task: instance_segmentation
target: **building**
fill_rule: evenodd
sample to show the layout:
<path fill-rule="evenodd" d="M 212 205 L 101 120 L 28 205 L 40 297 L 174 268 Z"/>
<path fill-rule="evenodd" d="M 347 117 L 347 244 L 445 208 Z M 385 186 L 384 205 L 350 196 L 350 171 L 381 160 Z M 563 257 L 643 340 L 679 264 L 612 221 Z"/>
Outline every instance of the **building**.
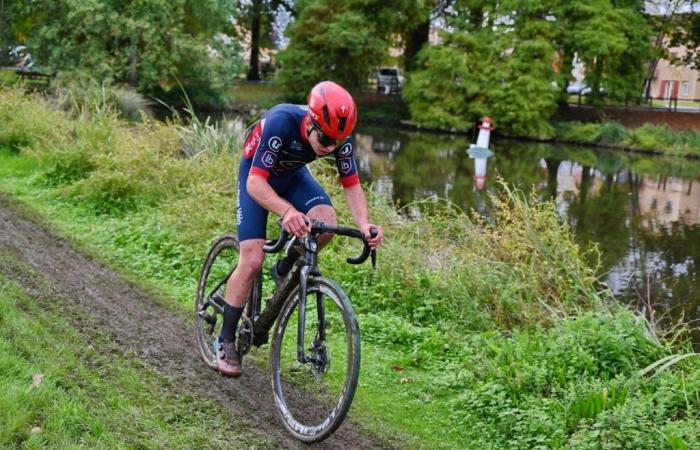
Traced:
<path fill-rule="evenodd" d="M 700 101 L 700 72 L 684 65 L 672 65 L 670 61 L 663 59 L 658 63 L 651 85 L 650 92 L 651 98 L 662 99 L 674 99 L 690 101 Z M 685 48 L 682 47 L 670 48 L 670 53 L 677 57 L 681 58 L 685 52 Z"/>

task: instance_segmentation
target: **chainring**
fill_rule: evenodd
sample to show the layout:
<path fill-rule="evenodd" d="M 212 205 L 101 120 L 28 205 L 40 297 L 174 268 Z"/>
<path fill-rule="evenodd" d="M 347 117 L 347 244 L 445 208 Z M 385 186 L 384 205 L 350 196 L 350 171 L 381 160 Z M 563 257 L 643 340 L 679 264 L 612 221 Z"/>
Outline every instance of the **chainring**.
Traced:
<path fill-rule="evenodd" d="M 252 345 L 254 335 L 253 330 L 253 325 L 251 320 L 247 316 L 242 316 L 239 323 L 237 333 L 238 333 L 237 344 L 237 348 L 239 355 L 243 355 L 248 353 Z"/>

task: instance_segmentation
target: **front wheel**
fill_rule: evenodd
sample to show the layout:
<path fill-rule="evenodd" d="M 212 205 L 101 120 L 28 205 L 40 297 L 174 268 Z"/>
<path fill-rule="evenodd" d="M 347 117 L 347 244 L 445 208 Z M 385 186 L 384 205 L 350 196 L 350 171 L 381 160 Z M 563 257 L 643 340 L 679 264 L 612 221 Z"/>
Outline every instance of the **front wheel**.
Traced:
<path fill-rule="evenodd" d="M 299 291 L 298 285 L 287 299 L 278 320 L 271 346 L 271 372 L 274 395 L 279 415 L 286 428 L 298 439 L 308 443 L 321 441 L 331 435 L 343 421 L 351 405 L 357 385 L 360 368 L 360 338 L 358 322 L 347 295 L 335 282 L 321 277 L 308 280 L 306 303 L 306 315 L 303 347 L 309 362 L 302 363 L 298 361 L 297 350 Z"/>

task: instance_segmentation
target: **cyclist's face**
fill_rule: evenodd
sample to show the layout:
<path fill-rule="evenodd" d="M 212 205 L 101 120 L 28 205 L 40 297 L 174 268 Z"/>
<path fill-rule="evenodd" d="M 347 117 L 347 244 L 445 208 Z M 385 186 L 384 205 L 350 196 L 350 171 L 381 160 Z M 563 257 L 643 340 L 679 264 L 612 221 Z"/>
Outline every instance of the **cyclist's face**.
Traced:
<path fill-rule="evenodd" d="M 319 131 L 314 128 L 309 137 L 309 141 L 315 153 L 320 156 L 324 156 L 329 154 L 333 152 L 337 147 L 339 141 L 333 141 L 327 145 L 321 142 L 321 137 Z"/>

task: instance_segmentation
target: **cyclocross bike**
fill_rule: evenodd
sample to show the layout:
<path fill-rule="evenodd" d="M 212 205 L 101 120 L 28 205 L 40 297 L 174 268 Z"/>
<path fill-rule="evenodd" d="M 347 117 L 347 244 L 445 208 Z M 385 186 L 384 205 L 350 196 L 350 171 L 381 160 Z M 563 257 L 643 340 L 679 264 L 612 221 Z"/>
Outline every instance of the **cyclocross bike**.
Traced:
<path fill-rule="evenodd" d="M 254 346 L 260 346 L 268 342 L 269 331 L 276 320 L 270 351 L 271 382 L 278 414 L 286 428 L 298 439 L 308 443 L 321 441 L 331 435 L 343 421 L 350 407 L 357 385 L 360 368 L 360 338 L 358 322 L 349 299 L 341 287 L 332 280 L 322 276 L 318 267 L 318 236 L 324 232 L 359 239 L 364 245 L 361 256 L 346 259 L 350 264 L 361 264 L 371 255 L 372 265 L 376 266 L 376 254 L 369 246 L 362 233 L 356 229 L 331 226 L 312 220 L 310 232 L 304 238 L 291 237 L 282 227 L 279 239 L 267 241 L 263 249 L 265 253 L 278 253 L 284 248 L 300 245 L 304 251 L 262 310 L 263 277 L 262 269 L 255 279 L 237 331 L 237 348 L 241 358 Z M 196 296 L 196 339 L 202 358 L 212 368 L 217 368 L 215 344 L 223 322 L 224 293 L 226 282 L 235 268 L 238 260 L 239 244 L 235 236 L 225 235 L 215 241 L 208 253 L 201 271 Z"/>

